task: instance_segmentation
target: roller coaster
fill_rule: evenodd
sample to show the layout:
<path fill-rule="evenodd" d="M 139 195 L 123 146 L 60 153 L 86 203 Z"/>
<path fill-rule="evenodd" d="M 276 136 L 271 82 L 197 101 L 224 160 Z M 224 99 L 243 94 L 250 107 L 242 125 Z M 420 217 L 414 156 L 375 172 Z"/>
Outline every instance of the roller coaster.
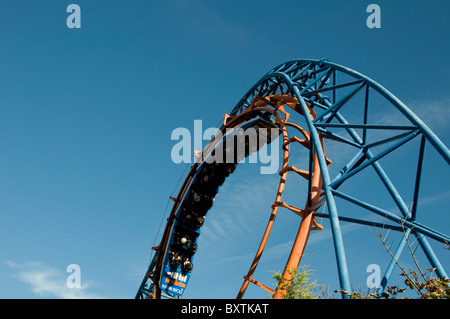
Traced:
<path fill-rule="evenodd" d="M 176 197 L 171 210 L 159 245 L 153 248 L 154 254 L 136 295 L 135 299 L 181 298 L 192 274 L 195 254 L 198 248 L 198 240 L 206 217 L 221 186 L 241 161 L 277 139 L 281 140 L 282 162 L 278 187 L 267 225 L 254 258 L 238 292 L 237 299 L 243 298 L 249 284 L 254 284 L 269 292 L 275 299 L 282 298 L 286 286 L 279 286 L 274 290 L 252 278 L 267 244 L 279 208 L 285 208 L 300 216 L 301 221 L 282 276 L 288 284 L 292 278 L 292 270 L 299 266 L 311 232 L 328 226 L 331 230 L 338 278 L 341 289 L 348 292 L 352 291 L 344 244 L 341 223 L 351 223 L 404 233 L 383 275 L 379 291 L 386 290 L 394 268 L 409 238 L 415 238 L 438 276 L 449 278 L 428 240 L 448 245 L 450 236 L 420 222 L 419 208 L 425 151 L 434 150 L 442 160 L 447 171 L 450 160 L 450 151 L 424 122 L 387 89 L 363 74 L 325 59 L 291 60 L 272 69 L 256 83 L 224 118 L 217 135 L 199 152 Z M 402 194 L 381 164 L 401 147 L 413 153 L 414 173 L 408 175 L 412 187 L 406 195 Z M 345 185 L 362 182 L 356 178 L 373 169 L 377 180 L 386 194 L 369 198 L 353 194 L 345 189 Z M 294 173 L 306 182 L 305 206 L 301 209 L 282 200 L 288 173 Z M 294 147 L 300 149 L 308 160 L 305 168 L 294 166 L 291 151 Z M 343 202 L 367 213 L 352 217 L 344 210 Z M 393 202 L 392 208 L 386 209 L 381 201 L 388 198 Z M 374 110 L 383 109 L 386 117 L 375 116 Z M 334 149 L 344 159 L 328 157 Z M 330 220 L 326 226 L 319 223 L 318 218 Z M 374 221 L 369 215 L 379 216 L 383 221 Z M 397 162 L 398 170 L 402 169 L 403 163 Z"/>

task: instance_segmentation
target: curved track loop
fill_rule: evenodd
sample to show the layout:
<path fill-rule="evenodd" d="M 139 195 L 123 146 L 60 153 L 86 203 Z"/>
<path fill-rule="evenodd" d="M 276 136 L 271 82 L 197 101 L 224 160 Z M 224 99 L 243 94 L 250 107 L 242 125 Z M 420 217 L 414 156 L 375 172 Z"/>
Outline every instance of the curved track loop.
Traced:
<path fill-rule="evenodd" d="M 253 111 L 269 113 L 275 118 L 283 136 L 283 164 L 280 172 L 280 182 L 269 220 L 261 242 L 249 271 L 237 297 L 242 298 L 250 282 L 274 294 L 275 299 L 282 297 L 283 291 L 279 287 L 275 292 L 252 278 L 264 249 L 279 207 L 284 207 L 301 216 L 302 220 L 283 275 L 289 283 L 289 270 L 298 266 L 311 230 L 323 228 L 316 221 L 317 216 L 329 219 L 336 259 L 337 270 L 341 289 L 350 293 L 351 288 L 340 222 L 347 222 L 401 232 L 404 234 L 381 281 L 380 292 L 385 289 L 398 259 L 409 237 L 415 237 L 427 258 L 439 277 L 448 277 L 442 265 L 428 242 L 429 238 L 448 245 L 450 237 L 445 233 L 418 222 L 420 197 L 419 192 L 422 180 L 425 149 L 434 149 L 448 165 L 450 161 L 450 151 L 424 123 L 394 95 L 372 79 L 346 67 L 323 60 L 294 60 L 279 65 L 266 74 L 250 89 L 225 118 L 221 131 L 238 123 L 243 116 Z M 199 161 L 192 167 L 176 199 L 154 258 L 137 294 L 136 298 L 161 298 L 159 283 L 163 259 L 178 206 L 194 177 Z M 412 177 L 414 187 L 406 197 L 402 195 L 379 161 L 405 145 L 410 145 L 413 140 L 421 141 L 417 151 L 416 173 Z M 386 210 L 373 198 L 369 200 L 360 198 L 344 191 L 341 186 L 348 184 L 368 168 L 373 169 L 386 194 L 393 202 L 395 209 Z M 308 192 L 305 208 L 301 209 L 290 205 L 281 200 L 288 172 L 294 172 L 308 181 Z M 337 166 L 337 174 L 330 176 L 331 160 L 325 156 L 325 142 L 346 146 L 348 160 Z M 292 144 L 303 146 L 309 150 L 309 170 L 303 170 L 289 164 L 289 151 Z M 381 223 L 359 217 L 350 217 L 338 211 L 337 200 L 383 218 L 385 222 Z M 386 122 L 369 112 L 380 105 L 377 98 L 390 108 L 386 112 L 392 117 Z M 303 122 L 290 121 L 290 112 L 300 116 Z M 213 139 L 202 154 L 210 152 L 217 141 Z M 294 129 L 299 135 L 288 136 L 287 128 Z M 320 213 L 316 211 L 326 203 L 327 213 Z M 408 208 L 407 199 L 412 199 L 412 203 Z"/>

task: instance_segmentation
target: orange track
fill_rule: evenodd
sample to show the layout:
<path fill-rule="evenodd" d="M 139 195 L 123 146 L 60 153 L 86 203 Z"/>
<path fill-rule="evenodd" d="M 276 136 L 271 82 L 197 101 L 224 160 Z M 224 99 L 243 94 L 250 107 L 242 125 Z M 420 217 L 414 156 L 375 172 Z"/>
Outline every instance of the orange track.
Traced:
<path fill-rule="evenodd" d="M 289 117 L 289 113 L 284 110 L 283 105 L 285 105 L 300 113 L 299 103 L 295 97 L 283 94 L 270 96 L 264 98 L 256 96 L 252 104 L 238 116 L 253 110 L 261 110 L 269 112 L 275 116 L 280 126 L 283 136 L 283 164 L 280 173 L 281 176 L 277 193 L 270 217 L 262 239 L 248 273 L 244 278 L 244 282 L 237 296 L 238 299 L 242 298 L 250 282 L 272 293 L 274 298 L 278 299 L 282 298 L 285 293 L 283 289 L 279 287 L 274 291 L 266 286 L 258 282 L 252 278 L 266 245 L 276 217 L 279 206 L 284 207 L 303 217 L 289 257 L 282 275 L 284 279 L 284 287 L 289 285 L 292 278 L 290 270 L 297 269 L 307 243 L 310 232 L 315 229 L 324 229 L 319 225 L 314 216 L 314 212 L 311 208 L 318 203 L 321 196 L 322 184 L 322 179 L 316 153 L 313 154 L 312 190 L 310 203 L 306 205 L 304 210 L 291 206 L 281 201 L 288 172 L 293 171 L 304 177 L 309 179 L 311 172 L 298 169 L 293 166 L 289 166 L 289 147 L 292 142 L 296 142 L 308 148 L 310 147 L 310 141 L 309 134 L 298 125 L 288 122 Z M 304 139 L 300 139 L 296 136 L 289 138 L 286 126 L 294 127 L 303 135 Z M 315 118 L 315 113 L 310 107 L 311 118 Z M 284 120 L 278 113 L 284 114 Z M 321 136 L 320 138 L 323 148 L 323 141 Z"/>

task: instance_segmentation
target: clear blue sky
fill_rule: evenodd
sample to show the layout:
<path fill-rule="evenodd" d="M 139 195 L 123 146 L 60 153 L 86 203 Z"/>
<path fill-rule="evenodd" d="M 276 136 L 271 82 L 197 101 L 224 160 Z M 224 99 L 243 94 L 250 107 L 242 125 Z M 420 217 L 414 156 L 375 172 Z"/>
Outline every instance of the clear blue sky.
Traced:
<path fill-rule="evenodd" d="M 192 128 L 195 119 L 202 119 L 204 128 L 215 126 L 261 76 L 278 64 L 296 58 L 325 58 L 359 71 L 384 85 L 419 115 L 446 144 L 450 145 L 449 112 L 449 1 L 260 1 L 201 1 L 197 0 L 159 1 L 63 1 L 59 0 L 29 1 L 16 0 L 0 2 L 0 298 L 67 298 L 72 297 L 133 298 L 145 272 L 167 202 L 186 166 L 171 162 L 171 132 L 178 127 Z M 260 176 L 252 165 L 238 169 L 221 191 L 202 235 L 193 275 L 185 298 L 234 298 L 256 250 L 275 196 L 276 176 Z M 367 229 L 347 227 L 345 233 L 346 249 L 355 255 L 349 259 L 352 283 L 362 286 L 365 282 L 367 265 L 375 263 L 385 266 L 386 254 Z M 270 286 L 270 270 L 282 271 L 299 220 L 291 212 L 283 212 L 265 255 L 264 264 L 255 278 Z M 435 179 L 438 191 L 422 192 L 432 219 L 442 232 L 449 233 L 449 200 L 448 167 L 446 176 L 428 174 Z M 336 271 L 331 243 L 325 230 L 317 241 L 311 263 L 320 281 L 336 290 Z M 65 287 L 68 264 L 80 265 L 83 289 L 69 290 Z M 381 29 L 368 29 L 366 8 L 372 2 L 381 6 Z M 81 7 L 81 29 L 68 29 L 66 8 L 72 2 Z M 449 252 L 436 245 L 443 267 L 450 266 Z M 266 292 L 251 286 L 247 297 L 265 298 Z"/>

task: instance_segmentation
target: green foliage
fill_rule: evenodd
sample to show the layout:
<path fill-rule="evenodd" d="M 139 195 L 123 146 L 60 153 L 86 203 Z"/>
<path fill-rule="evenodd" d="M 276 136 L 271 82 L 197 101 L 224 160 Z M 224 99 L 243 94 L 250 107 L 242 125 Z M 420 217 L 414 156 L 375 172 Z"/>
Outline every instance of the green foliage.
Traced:
<path fill-rule="evenodd" d="M 450 299 L 450 279 L 446 278 L 443 279 L 432 276 L 436 269 L 430 269 L 426 268 L 429 273 L 428 275 L 419 270 L 419 272 L 415 272 L 411 270 L 407 273 L 403 270 L 401 276 L 405 277 L 404 282 L 406 286 L 405 288 L 394 286 L 389 286 L 382 292 L 365 293 L 354 291 L 350 293 L 341 289 L 333 292 L 338 293 L 342 293 L 348 296 L 352 299 L 412 299 L 401 294 L 413 290 L 417 295 L 419 299 Z M 290 281 L 285 281 L 281 274 L 275 271 L 273 277 L 277 282 L 280 290 L 285 290 L 285 294 L 283 295 L 283 299 L 307 299 L 330 298 L 324 291 L 323 285 L 317 283 L 316 279 L 312 280 L 312 272 L 307 266 L 303 266 L 290 271 L 292 278 Z"/>
<path fill-rule="evenodd" d="M 391 251 L 390 246 L 386 244 L 387 233 L 385 236 L 382 231 L 376 234 L 380 242 L 385 248 L 401 271 L 400 276 L 405 277 L 404 281 L 405 287 L 389 286 L 382 292 L 364 293 L 356 291 L 348 292 L 341 289 L 333 292 L 344 294 L 353 299 L 412 299 L 409 297 L 405 297 L 402 293 L 416 293 L 418 299 L 450 299 L 450 278 L 439 278 L 434 276 L 435 268 L 430 269 L 425 267 L 427 273 L 420 267 L 415 255 L 415 251 L 410 243 L 406 232 L 404 231 L 404 235 L 412 257 L 417 268 L 417 271 L 410 270 L 406 271 L 394 256 Z M 277 281 L 277 286 L 279 290 L 284 291 L 283 299 L 305 299 L 334 298 L 334 296 L 325 291 L 323 285 L 317 284 L 316 280 L 312 280 L 312 271 L 308 269 L 308 266 L 302 266 L 289 272 L 293 278 L 287 282 L 280 273 L 274 272 L 273 278 Z M 450 244 L 446 243 L 444 248 L 450 251 Z"/>
<path fill-rule="evenodd" d="M 292 269 L 289 271 L 292 279 L 287 281 L 283 278 L 281 273 L 274 272 L 273 278 L 277 281 L 277 287 L 281 290 L 286 292 L 283 295 L 283 299 L 316 299 L 320 297 L 317 291 L 323 285 L 317 284 L 316 279 L 312 280 L 312 271 L 306 266 L 302 266 L 296 269 Z"/>

